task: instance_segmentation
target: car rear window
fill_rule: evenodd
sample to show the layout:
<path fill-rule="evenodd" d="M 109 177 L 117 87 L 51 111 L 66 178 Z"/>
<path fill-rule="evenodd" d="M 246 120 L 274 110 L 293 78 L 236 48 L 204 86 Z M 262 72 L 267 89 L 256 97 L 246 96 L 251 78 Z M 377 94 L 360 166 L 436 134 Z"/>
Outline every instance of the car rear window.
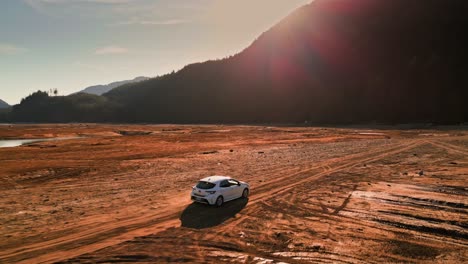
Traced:
<path fill-rule="evenodd" d="M 213 183 L 202 181 L 200 181 L 196 186 L 197 188 L 202 189 L 211 189 L 215 187 L 215 184 Z"/>

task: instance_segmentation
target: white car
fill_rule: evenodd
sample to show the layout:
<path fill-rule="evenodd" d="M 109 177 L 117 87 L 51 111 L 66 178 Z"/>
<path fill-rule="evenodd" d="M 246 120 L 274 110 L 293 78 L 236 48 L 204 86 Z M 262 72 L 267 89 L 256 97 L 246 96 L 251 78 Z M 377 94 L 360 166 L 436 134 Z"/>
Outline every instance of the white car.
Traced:
<path fill-rule="evenodd" d="M 211 205 L 221 206 L 225 202 L 240 198 L 247 198 L 249 194 L 249 184 L 224 176 L 211 176 L 200 180 L 197 185 L 192 188 L 191 196 L 191 200 L 195 202 L 208 204 Z"/>

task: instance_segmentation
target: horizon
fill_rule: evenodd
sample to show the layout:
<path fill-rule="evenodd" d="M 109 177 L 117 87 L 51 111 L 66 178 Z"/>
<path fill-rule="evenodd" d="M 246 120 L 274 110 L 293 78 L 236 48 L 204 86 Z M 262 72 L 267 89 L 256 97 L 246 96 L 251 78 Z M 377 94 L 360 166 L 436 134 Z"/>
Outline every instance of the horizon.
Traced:
<path fill-rule="evenodd" d="M 105 85 L 113 82 L 133 79 L 139 76 L 154 77 L 176 71 L 189 64 L 215 59 L 221 59 L 240 52 L 247 47 L 261 34 L 297 8 L 311 2 L 311 0 L 282 0 L 273 2 L 265 0 L 245 1 L 186 0 L 175 3 L 167 0 L 150 1 L 143 0 L 22 0 L 0 2 L 0 29 L 3 33 L 0 39 L 0 70 L 5 73 L 0 80 L 2 90 L 1 99 L 11 105 L 18 104 L 21 99 L 38 90 L 58 89 L 60 95 L 67 95 L 95 85 Z"/>

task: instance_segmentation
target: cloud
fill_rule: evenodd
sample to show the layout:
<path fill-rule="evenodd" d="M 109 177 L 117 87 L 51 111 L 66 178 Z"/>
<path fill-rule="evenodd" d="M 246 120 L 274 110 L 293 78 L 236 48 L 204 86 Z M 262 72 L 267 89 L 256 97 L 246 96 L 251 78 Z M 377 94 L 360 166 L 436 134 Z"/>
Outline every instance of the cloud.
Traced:
<path fill-rule="evenodd" d="M 47 11 L 48 7 L 57 6 L 66 7 L 81 4 L 101 4 L 110 5 L 129 4 L 137 0 L 22 0 L 27 4 L 36 11 L 45 14 L 49 14 L 45 11 Z"/>
<path fill-rule="evenodd" d="M 174 25 L 185 24 L 190 23 L 190 21 L 181 19 L 177 19 L 159 20 L 146 20 L 136 19 L 132 19 L 132 20 L 121 22 L 114 24 L 115 25 L 157 25 L 155 26 Z"/>
<path fill-rule="evenodd" d="M 25 53 L 29 50 L 27 49 L 13 45 L 7 44 L 1 44 L 0 42 L 0 55 L 13 55 Z"/>
<path fill-rule="evenodd" d="M 26 2 L 27 3 L 33 6 L 40 4 L 63 4 L 82 3 L 88 3 L 109 4 L 123 4 L 130 3 L 135 0 L 25 0 Z"/>
<path fill-rule="evenodd" d="M 102 55 L 117 54 L 121 54 L 128 53 L 129 51 L 128 49 L 121 47 L 113 45 L 109 46 L 108 46 L 97 49 L 95 52 L 96 55 Z"/>
<path fill-rule="evenodd" d="M 180 2 L 172 0 L 23 0 L 36 11 L 44 15 L 55 17 L 75 16 L 79 13 L 82 18 L 84 16 L 97 18 L 101 21 L 106 20 L 105 24 L 109 26 L 141 25 L 144 26 L 166 26 L 192 23 L 194 9 L 200 7 L 200 5 L 186 0 Z M 195 2 L 204 1 L 214 1 L 212 0 L 195 0 Z"/>

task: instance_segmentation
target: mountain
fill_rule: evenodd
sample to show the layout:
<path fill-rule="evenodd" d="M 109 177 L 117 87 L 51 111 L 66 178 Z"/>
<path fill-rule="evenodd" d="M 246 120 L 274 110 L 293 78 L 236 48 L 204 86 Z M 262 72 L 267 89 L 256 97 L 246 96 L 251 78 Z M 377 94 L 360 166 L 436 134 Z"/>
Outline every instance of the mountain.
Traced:
<path fill-rule="evenodd" d="M 140 82 L 123 85 L 106 93 L 100 98 L 91 97 L 67 99 L 49 98 L 39 95 L 33 100 L 25 100 L 13 110 L 13 118 L 24 121 L 36 118 L 40 110 L 44 119 L 60 112 L 54 121 L 94 121 L 98 116 L 101 121 L 120 122 L 189 123 L 305 123 L 347 124 L 352 123 L 404 123 L 415 122 L 454 123 L 467 122 L 468 73 L 468 0 L 397 0 L 387 1 L 365 0 L 316 0 L 298 9 L 262 35 L 243 51 L 228 58 L 189 65 L 177 72 Z M 58 107 L 61 105 L 71 110 L 70 114 Z M 57 100 L 70 100 L 59 104 Z M 71 109 L 70 103 L 78 103 Z"/>
<path fill-rule="evenodd" d="M 147 77 L 136 77 L 135 79 L 131 80 L 127 80 L 116 82 L 111 83 L 106 85 L 100 85 L 92 86 L 88 87 L 78 93 L 85 93 L 97 95 L 101 95 L 108 92 L 113 89 L 117 87 L 121 86 L 125 84 L 139 82 L 150 79 Z"/>
<path fill-rule="evenodd" d="M 11 106 L 9 104 L 4 101 L 0 99 L 0 109 L 8 108 Z"/>
<path fill-rule="evenodd" d="M 467 120 L 468 61 L 467 50 L 468 2 L 463 0 L 418 0 L 414 1 L 400 0 L 385 1 L 365 0 L 315 0 L 310 4 L 298 9 L 260 37 L 249 47 L 239 54 L 227 59 L 190 65 L 178 72 L 164 77 L 122 87 L 104 95 L 124 106 L 119 116 L 128 121 L 177 122 L 297 122 L 336 123 L 377 122 L 395 123 L 406 122 L 458 122 Z"/>

